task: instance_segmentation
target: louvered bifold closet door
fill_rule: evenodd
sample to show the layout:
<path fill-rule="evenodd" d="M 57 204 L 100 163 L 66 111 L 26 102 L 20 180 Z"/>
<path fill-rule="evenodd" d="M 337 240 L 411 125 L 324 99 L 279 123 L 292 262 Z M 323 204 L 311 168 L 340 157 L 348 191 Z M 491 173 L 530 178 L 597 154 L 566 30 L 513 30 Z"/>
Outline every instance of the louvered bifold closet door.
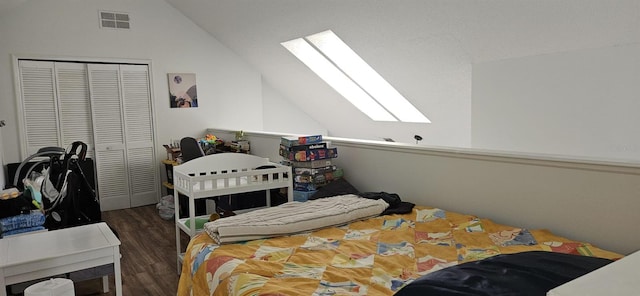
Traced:
<path fill-rule="evenodd" d="M 123 112 L 119 71 L 119 65 L 97 64 L 88 64 L 90 94 L 91 100 L 95 151 L 96 155 L 96 171 L 98 182 L 98 194 L 100 198 L 101 207 L 103 211 L 126 208 L 130 208 L 129 191 L 129 182 L 127 166 Z"/>
<path fill-rule="evenodd" d="M 157 172 L 153 139 L 153 122 L 148 67 L 144 65 L 121 65 L 120 70 L 123 92 L 124 117 L 125 127 L 129 179 L 131 186 L 131 207 L 156 203 L 158 199 L 159 184 L 157 180 Z"/>
<path fill-rule="evenodd" d="M 89 94 L 87 68 L 85 63 L 72 63 L 56 62 L 55 66 L 58 100 L 60 131 L 60 135 L 62 147 L 67 147 L 76 141 L 82 141 L 88 145 L 87 153 L 87 157 L 94 158 L 93 127 L 91 115 L 91 107 Z"/>
<path fill-rule="evenodd" d="M 21 101 L 18 105 L 20 109 L 21 117 L 22 136 L 23 158 L 24 158 L 37 152 L 39 148 L 54 146 L 60 146 L 59 131 L 58 113 L 56 101 L 55 78 L 54 62 L 30 61 L 21 60 L 19 63 L 21 97 Z"/>

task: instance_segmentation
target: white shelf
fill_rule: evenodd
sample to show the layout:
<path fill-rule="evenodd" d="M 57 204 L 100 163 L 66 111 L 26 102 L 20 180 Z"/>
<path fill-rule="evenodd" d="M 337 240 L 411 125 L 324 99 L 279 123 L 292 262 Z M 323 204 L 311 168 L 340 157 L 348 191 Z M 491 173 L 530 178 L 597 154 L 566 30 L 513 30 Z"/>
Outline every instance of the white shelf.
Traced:
<path fill-rule="evenodd" d="M 191 237 L 198 233 L 202 232 L 203 230 L 202 228 L 198 229 L 196 227 L 195 232 L 196 233 L 192 233 L 191 227 L 186 225 L 186 222 L 192 218 L 180 218 L 182 219 L 178 219 L 176 223 L 178 227 L 188 235 Z M 199 216 L 193 217 L 193 221 L 188 223 L 195 223 L 196 220 L 200 218 L 209 219 L 209 215 L 201 215 L 203 216 Z"/>

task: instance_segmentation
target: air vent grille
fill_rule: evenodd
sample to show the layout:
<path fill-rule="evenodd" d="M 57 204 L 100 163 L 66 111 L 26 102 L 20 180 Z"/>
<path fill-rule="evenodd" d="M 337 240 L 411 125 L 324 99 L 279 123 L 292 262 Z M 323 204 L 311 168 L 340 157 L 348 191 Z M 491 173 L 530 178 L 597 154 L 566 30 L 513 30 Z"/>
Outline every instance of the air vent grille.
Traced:
<path fill-rule="evenodd" d="M 130 29 L 130 19 L 127 13 L 114 12 L 106 11 L 99 11 L 100 21 L 100 28 L 123 29 Z"/>

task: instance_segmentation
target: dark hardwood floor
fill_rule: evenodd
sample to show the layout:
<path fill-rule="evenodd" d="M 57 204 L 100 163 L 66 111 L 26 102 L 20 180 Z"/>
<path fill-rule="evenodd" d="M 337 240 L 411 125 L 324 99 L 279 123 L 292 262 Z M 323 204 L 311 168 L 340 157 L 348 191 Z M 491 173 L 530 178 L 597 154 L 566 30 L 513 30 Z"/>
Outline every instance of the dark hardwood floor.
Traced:
<path fill-rule="evenodd" d="M 169 295 L 176 295 L 179 277 L 176 267 L 175 231 L 174 220 L 165 220 L 161 219 L 154 205 L 128 209 L 103 212 L 102 217 L 105 222 L 115 230 L 121 242 L 120 251 L 122 255 L 121 262 L 123 295 L 152 295 L 156 296 Z M 113 275 L 110 275 L 110 293 L 102 294 L 102 279 L 97 279 L 74 283 L 76 296 L 89 295 L 115 295 Z M 188 241 L 188 237 L 182 233 L 183 247 Z"/>

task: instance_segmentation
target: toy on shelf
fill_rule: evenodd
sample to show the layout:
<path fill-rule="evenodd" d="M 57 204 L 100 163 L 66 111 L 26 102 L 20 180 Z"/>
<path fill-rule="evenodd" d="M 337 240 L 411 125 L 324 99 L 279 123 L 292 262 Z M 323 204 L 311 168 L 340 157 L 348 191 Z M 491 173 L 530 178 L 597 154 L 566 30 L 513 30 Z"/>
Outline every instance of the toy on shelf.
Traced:
<path fill-rule="evenodd" d="M 200 144 L 205 154 L 212 154 L 216 152 L 217 147 L 224 146 L 224 140 L 219 138 L 212 134 L 206 134 L 205 137 L 204 137 L 199 140 L 199 144 Z"/>
<path fill-rule="evenodd" d="M 180 156 L 181 152 L 181 150 L 179 146 L 174 146 L 174 144 L 165 145 L 162 146 L 165 147 L 167 154 L 167 159 L 170 160 L 175 161 Z"/>
<path fill-rule="evenodd" d="M 241 130 L 241 132 L 236 133 L 236 140 L 230 141 L 226 141 L 212 134 L 208 134 L 203 138 L 199 140 L 205 154 L 229 152 L 250 153 L 250 145 L 249 141 L 244 139 L 244 134 Z"/>
<path fill-rule="evenodd" d="M 224 142 L 223 140 L 216 137 L 215 135 L 211 134 L 206 134 L 204 138 L 200 139 L 200 142 L 203 143 L 207 143 L 212 145 L 216 145 L 220 144 Z"/>

